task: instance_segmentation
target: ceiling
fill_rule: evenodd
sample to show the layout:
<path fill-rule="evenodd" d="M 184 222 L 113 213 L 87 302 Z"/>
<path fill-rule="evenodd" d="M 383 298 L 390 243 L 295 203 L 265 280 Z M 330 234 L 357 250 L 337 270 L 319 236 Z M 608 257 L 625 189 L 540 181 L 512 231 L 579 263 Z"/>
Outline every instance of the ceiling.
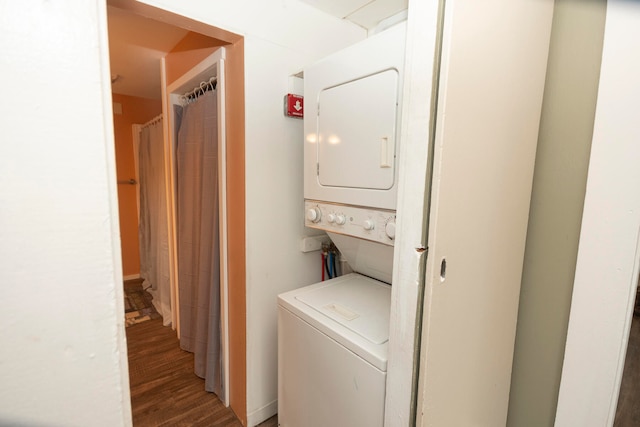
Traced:
<path fill-rule="evenodd" d="M 112 91 L 115 93 L 152 99 L 161 99 L 161 92 L 160 59 L 166 55 L 181 40 L 188 34 L 187 30 L 140 16 L 124 10 L 109 6 L 107 10 L 111 75 L 113 81 L 117 75 L 117 79 L 112 85 Z"/>
<path fill-rule="evenodd" d="M 300 0 L 300 1 L 339 18 L 348 20 L 368 30 L 372 29 L 378 25 L 383 19 L 390 17 L 408 8 L 408 0 Z"/>
<path fill-rule="evenodd" d="M 190 31 L 148 18 L 113 6 L 107 6 L 111 74 L 113 83 L 112 88 L 114 93 L 152 99 L 161 99 L 160 59 L 173 49 Z M 373 29 L 383 20 L 407 9 L 407 0 L 298 0 L 302 2 L 341 19 L 345 19 L 368 30 Z"/>

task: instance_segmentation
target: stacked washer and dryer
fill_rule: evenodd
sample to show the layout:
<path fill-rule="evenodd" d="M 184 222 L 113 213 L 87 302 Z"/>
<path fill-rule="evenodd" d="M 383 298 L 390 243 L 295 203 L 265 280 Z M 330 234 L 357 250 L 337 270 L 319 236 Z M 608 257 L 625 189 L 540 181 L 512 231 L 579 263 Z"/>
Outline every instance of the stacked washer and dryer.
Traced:
<path fill-rule="evenodd" d="M 304 69 L 305 118 L 304 173 L 305 225 L 326 232 L 353 269 L 353 273 L 281 294 L 278 299 L 278 418 L 281 427 L 374 427 L 383 425 L 387 362 L 397 192 L 400 112 L 406 27 L 403 22 Z"/>

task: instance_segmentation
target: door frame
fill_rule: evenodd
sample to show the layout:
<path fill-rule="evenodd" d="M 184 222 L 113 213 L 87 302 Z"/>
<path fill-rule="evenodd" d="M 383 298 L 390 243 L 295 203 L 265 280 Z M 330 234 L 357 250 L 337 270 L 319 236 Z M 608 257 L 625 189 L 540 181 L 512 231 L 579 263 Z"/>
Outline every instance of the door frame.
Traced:
<path fill-rule="evenodd" d="M 399 148 L 402 165 L 398 172 L 397 230 L 395 243 L 391 301 L 388 363 L 385 399 L 385 425 L 413 425 L 417 408 L 418 353 L 420 346 L 419 330 L 421 326 L 423 293 L 424 289 L 429 203 L 430 181 L 433 145 L 432 141 L 435 123 L 435 109 L 439 74 L 434 72 L 439 66 L 440 42 L 440 18 L 443 0 L 433 2 L 409 1 L 402 96 L 401 144 Z"/>
<path fill-rule="evenodd" d="M 225 98 L 225 48 L 221 47 L 207 57 L 173 82 L 167 86 L 166 60 L 162 58 L 161 64 L 162 104 L 163 114 L 166 119 L 164 123 L 166 186 L 168 209 L 170 263 L 172 322 L 179 338 L 180 336 L 178 258 L 177 249 L 177 203 L 175 167 L 175 120 L 173 105 L 180 105 L 180 96 L 198 86 L 203 81 L 207 81 L 214 75 L 217 79 L 217 92 L 218 173 L 220 253 L 220 302 L 222 367 L 224 405 L 229 407 L 229 321 L 228 298 L 229 291 L 228 272 L 227 164 Z"/>

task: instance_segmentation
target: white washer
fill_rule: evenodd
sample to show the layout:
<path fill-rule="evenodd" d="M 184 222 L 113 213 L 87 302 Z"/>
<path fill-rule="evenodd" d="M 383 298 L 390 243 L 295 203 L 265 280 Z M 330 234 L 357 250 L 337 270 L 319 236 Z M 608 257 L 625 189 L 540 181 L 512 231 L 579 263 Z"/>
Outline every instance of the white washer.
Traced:
<path fill-rule="evenodd" d="M 279 409 L 279 426 L 284 427 L 374 427 L 383 425 L 389 327 L 389 318 L 391 287 L 387 284 L 355 273 L 281 294 L 278 298 L 278 339 L 279 357 L 278 361 L 279 379 L 278 389 Z"/>

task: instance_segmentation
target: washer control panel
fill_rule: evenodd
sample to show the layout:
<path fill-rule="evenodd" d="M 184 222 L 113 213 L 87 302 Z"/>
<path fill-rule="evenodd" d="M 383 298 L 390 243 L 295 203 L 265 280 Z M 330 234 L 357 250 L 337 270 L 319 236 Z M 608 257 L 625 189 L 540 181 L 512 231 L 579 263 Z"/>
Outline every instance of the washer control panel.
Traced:
<path fill-rule="evenodd" d="M 387 210 L 373 209 L 355 206 L 329 203 L 311 200 L 305 200 L 305 226 L 320 229 L 327 231 L 361 238 L 393 246 L 395 237 L 395 225 L 396 215 L 395 211 Z"/>

